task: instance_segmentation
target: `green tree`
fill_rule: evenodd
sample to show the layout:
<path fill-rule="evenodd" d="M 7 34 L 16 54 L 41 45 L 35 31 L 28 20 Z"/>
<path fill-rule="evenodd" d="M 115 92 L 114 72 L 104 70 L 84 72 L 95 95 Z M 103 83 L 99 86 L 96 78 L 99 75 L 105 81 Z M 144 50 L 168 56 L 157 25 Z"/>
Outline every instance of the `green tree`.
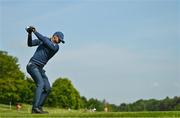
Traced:
<path fill-rule="evenodd" d="M 28 87 L 30 86 L 27 80 L 23 80 L 9 79 L 2 80 L 4 79 L 0 79 L 0 103 L 8 104 L 10 101 L 12 104 L 16 104 L 17 102 L 26 103 L 30 103 L 28 102 L 32 101 L 32 90 Z"/>
<path fill-rule="evenodd" d="M 33 96 L 34 98 L 35 85 L 34 81 L 30 78 L 27 77 L 25 81 L 24 88 L 27 90 L 22 90 L 27 92 L 24 92 L 26 93 L 20 92 L 24 94 L 23 99 L 24 97 L 24 101 L 22 101 L 22 102 L 30 104 L 32 104 Z"/>
<path fill-rule="evenodd" d="M 81 97 L 82 104 L 82 108 L 88 109 L 86 108 L 88 108 L 87 103 L 88 105 L 88 101 L 86 97 L 84 96 Z"/>
<path fill-rule="evenodd" d="M 82 103 L 81 98 L 79 93 L 72 84 L 71 81 L 66 78 L 61 78 L 57 79 L 53 84 L 52 89 L 50 96 L 48 100 L 48 104 L 51 106 L 59 107 L 62 108 L 66 108 L 79 109 L 82 105 Z"/>
<path fill-rule="evenodd" d="M 89 110 L 90 109 L 94 109 L 94 108 L 98 111 L 103 111 L 104 110 L 104 106 L 103 102 L 102 102 L 97 99 L 91 98 L 90 100 L 89 98 L 87 105 Z"/>
<path fill-rule="evenodd" d="M 149 111 L 158 111 L 159 109 L 160 104 L 159 100 L 151 99 L 149 100 L 147 100 L 146 103 L 146 110 Z"/>
<path fill-rule="evenodd" d="M 1 69 L 0 74 L 0 79 L 24 79 L 24 75 L 20 70 L 18 62 L 17 64 L 18 60 L 16 57 L 15 57 L 8 55 L 8 53 L 4 51 L 0 51 L 0 71 Z"/>
<path fill-rule="evenodd" d="M 121 104 L 120 104 L 119 108 L 118 106 L 119 111 L 128 111 L 128 104 L 124 103 L 123 103 Z"/>
<path fill-rule="evenodd" d="M 160 102 L 160 110 L 163 111 L 167 111 L 172 110 L 172 103 L 173 105 L 172 99 L 171 99 L 168 97 L 165 98 L 165 99 Z"/>
<path fill-rule="evenodd" d="M 8 55 L 8 53 L 4 51 L 0 51 L 0 103 L 9 104 L 10 101 L 12 104 L 16 104 L 18 102 L 24 103 L 28 103 L 32 102 L 32 98 L 34 85 L 32 80 L 30 80 L 30 78 L 25 79 L 25 77 L 23 73 L 20 69 L 19 67 L 18 60 L 17 58 L 10 55 Z"/>
<path fill-rule="evenodd" d="M 145 111 L 146 109 L 146 105 L 144 100 L 141 99 L 132 104 L 132 109 L 130 110 L 135 111 Z"/>
<path fill-rule="evenodd" d="M 180 111 L 180 97 L 176 96 L 173 98 L 173 110 Z"/>

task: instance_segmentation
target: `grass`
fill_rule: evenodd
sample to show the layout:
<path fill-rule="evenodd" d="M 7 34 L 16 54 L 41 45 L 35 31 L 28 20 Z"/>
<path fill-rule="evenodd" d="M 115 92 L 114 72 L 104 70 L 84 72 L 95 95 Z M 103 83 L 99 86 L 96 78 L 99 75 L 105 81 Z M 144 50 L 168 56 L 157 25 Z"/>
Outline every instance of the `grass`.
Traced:
<path fill-rule="evenodd" d="M 180 111 L 173 111 L 159 112 L 161 111 L 155 112 L 85 112 L 82 110 L 73 110 L 69 111 L 65 109 L 51 108 L 45 108 L 45 110 L 49 111 L 49 114 L 31 114 L 31 107 L 32 106 L 23 104 L 23 108 L 19 111 L 17 111 L 13 105 L 11 109 L 10 109 L 8 105 L 6 105 L 0 104 L 0 118 L 15 118 L 13 117 L 20 118 L 51 118 L 56 117 L 56 118 L 60 117 L 73 118 L 93 118 L 97 117 L 96 118 L 100 117 L 102 118 L 119 117 L 123 117 L 130 118 L 134 117 L 139 118 L 137 117 L 146 118 L 155 118 L 153 117 L 162 118 L 178 117 L 180 118 Z"/>

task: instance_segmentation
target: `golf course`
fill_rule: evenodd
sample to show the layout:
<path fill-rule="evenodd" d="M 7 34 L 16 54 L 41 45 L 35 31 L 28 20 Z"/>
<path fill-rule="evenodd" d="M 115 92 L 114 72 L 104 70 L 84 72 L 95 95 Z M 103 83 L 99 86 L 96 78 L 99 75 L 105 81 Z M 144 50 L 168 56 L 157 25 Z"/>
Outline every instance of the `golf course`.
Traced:
<path fill-rule="evenodd" d="M 31 114 L 31 106 L 26 104 L 24 104 L 22 105 L 22 109 L 18 110 L 17 111 L 15 106 L 12 106 L 11 109 L 8 105 L 0 104 L 0 118 L 15 118 L 13 117 L 22 118 L 37 118 L 35 117 L 41 118 L 45 118 L 60 117 L 64 117 L 68 118 L 73 117 L 79 117 L 83 118 L 94 117 L 99 117 L 103 118 L 108 117 L 131 117 L 129 118 L 138 117 L 144 118 L 149 117 L 165 118 L 174 117 L 180 117 L 180 111 L 166 111 L 146 112 L 147 111 L 141 112 L 96 112 L 84 111 L 83 109 L 79 110 L 70 110 L 66 109 L 50 108 L 46 108 L 44 109 L 49 111 L 49 114 Z"/>
<path fill-rule="evenodd" d="M 0 0 L 0 118 L 180 118 L 180 0 Z"/>

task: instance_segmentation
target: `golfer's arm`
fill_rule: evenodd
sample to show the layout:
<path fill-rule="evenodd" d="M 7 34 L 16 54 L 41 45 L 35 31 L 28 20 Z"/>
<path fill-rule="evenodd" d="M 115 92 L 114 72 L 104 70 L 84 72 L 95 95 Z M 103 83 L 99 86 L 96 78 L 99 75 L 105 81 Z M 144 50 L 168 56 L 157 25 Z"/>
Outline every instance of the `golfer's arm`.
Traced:
<path fill-rule="evenodd" d="M 44 42 L 45 40 L 45 36 L 44 36 L 38 32 L 36 30 L 34 33 L 38 39 Z"/>
<path fill-rule="evenodd" d="M 40 41 L 38 39 L 32 40 L 32 35 L 30 34 L 28 34 L 28 39 L 27 43 L 29 47 L 36 46 L 40 44 Z"/>
<path fill-rule="evenodd" d="M 48 40 L 50 39 L 42 35 L 36 31 L 35 33 L 34 31 L 34 33 L 38 39 L 42 41 L 47 47 L 53 50 L 58 50 L 58 48 L 59 48 L 57 44 L 55 44 L 50 40 Z"/>

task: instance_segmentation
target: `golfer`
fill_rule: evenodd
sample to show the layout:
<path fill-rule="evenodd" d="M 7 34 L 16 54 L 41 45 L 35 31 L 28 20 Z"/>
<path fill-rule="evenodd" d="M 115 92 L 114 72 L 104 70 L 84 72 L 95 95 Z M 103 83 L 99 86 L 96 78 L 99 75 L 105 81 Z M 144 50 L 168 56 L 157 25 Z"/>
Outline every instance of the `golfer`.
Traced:
<path fill-rule="evenodd" d="M 49 93 L 50 93 L 50 89 L 51 89 L 49 81 L 45 73 L 45 71 L 43 68 L 52 57 L 57 53 L 59 49 L 59 45 L 58 44 L 62 42 L 63 43 L 65 43 L 63 39 L 64 39 L 64 36 L 62 32 L 55 32 L 51 38 L 48 38 L 42 35 L 36 31 L 35 27 L 31 26 L 29 26 L 26 30 L 28 33 L 28 39 L 27 43 L 29 47 L 36 46 L 38 46 L 34 54 L 27 65 L 27 72 L 30 74 L 34 81 L 36 85 L 35 93 L 33 101 L 32 109 L 32 113 L 36 114 L 37 113 L 39 114 L 48 113 L 47 111 L 43 111 L 43 109 L 42 108 Z M 36 39 L 32 40 L 32 31 L 38 39 Z"/>

